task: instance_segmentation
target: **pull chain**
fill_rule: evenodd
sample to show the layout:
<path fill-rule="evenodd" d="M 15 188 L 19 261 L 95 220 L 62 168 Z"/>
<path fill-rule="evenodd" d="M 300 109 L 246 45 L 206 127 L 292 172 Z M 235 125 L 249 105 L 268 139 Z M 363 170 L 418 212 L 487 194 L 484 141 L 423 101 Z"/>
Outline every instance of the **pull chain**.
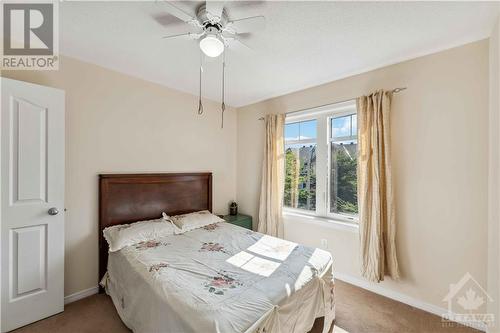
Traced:
<path fill-rule="evenodd" d="M 225 50 L 223 53 L 222 70 L 222 94 L 221 113 L 221 127 L 223 130 L 224 126 L 224 113 L 226 108 L 225 103 L 225 65 L 226 67 L 225 58 L 225 52 L 226 54 Z"/>
<path fill-rule="evenodd" d="M 203 114 L 204 110 L 202 102 L 202 81 L 203 63 L 203 56 L 201 50 L 200 51 L 200 58 L 199 77 L 199 96 L 198 111 L 198 115 L 199 115 Z"/>

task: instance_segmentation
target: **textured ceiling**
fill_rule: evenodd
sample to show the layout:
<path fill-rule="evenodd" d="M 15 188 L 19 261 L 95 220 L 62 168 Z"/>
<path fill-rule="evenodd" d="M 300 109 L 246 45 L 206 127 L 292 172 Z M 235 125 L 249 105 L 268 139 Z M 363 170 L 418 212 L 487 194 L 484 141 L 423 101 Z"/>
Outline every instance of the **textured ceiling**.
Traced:
<path fill-rule="evenodd" d="M 230 49 L 227 53 L 227 75 L 226 102 L 232 106 L 242 106 L 372 69 L 488 37 L 499 11 L 499 3 L 447 2 L 287 2 L 242 1 L 226 3 L 226 9 L 231 20 L 260 14 L 267 18 L 266 29 L 245 37 L 246 43 L 253 48 L 253 52 L 243 53 Z M 161 2 L 83 2 L 61 2 L 60 9 L 61 53 L 186 92 L 198 94 L 198 68 L 200 56 L 197 42 L 193 40 L 161 40 L 162 36 L 191 30 L 184 23 L 166 13 Z M 221 63 L 219 58 L 205 64 L 203 96 L 218 101 L 221 95 Z M 179 2 L 179 6 L 191 12 L 202 2 Z"/>

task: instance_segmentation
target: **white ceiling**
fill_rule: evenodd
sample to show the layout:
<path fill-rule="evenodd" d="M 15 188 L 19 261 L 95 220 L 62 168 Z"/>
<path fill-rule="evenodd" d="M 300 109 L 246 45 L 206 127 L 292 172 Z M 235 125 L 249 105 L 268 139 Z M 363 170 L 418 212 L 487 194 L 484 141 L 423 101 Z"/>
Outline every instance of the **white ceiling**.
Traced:
<path fill-rule="evenodd" d="M 254 49 L 253 53 L 243 54 L 230 49 L 227 53 L 227 70 L 226 103 L 238 107 L 397 62 L 488 37 L 499 11 L 499 3 L 446 2 L 285 2 L 227 2 L 226 9 L 231 20 L 263 14 L 267 20 L 266 29 L 247 36 L 246 43 Z M 198 83 L 199 48 L 195 40 L 162 40 L 161 36 L 190 30 L 184 23 L 166 13 L 161 1 L 151 2 L 62 2 L 60 8 L 61 53 L 70 56 L 197 95 Z M 203 96 L 215 100 L 221 100 L 221 64 L 219 58 L 205 65 Z M 192 12 L 202 2 L 183 2 L 178 5 Z"/>

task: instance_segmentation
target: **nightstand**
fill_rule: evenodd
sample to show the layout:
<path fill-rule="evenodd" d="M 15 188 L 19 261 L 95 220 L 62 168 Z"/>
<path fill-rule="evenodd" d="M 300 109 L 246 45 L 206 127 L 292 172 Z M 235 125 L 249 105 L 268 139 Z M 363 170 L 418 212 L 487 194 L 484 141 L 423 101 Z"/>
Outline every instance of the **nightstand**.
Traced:
<path fill-rule="evenodd" d="M 236 214 L 238 215 L 227 215 L 223 216 L 223 219 L 227 222 L 247 229 L 252 230 L 252 217 L 248 215 L 240 214 Z"/>

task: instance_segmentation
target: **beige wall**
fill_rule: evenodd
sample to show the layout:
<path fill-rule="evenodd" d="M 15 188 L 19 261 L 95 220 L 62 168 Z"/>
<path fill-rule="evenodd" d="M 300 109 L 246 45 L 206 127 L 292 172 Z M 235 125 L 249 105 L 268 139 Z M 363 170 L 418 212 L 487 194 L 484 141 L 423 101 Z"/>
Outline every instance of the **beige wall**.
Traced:
<path fill-rule="evenodd" d="M 489 90 L 490 94 L 489 117 L 489 169 L 488 182 L 489 186 L 488 233 L 488 294 L 495 300 L 500 300 L 499 282 L 500 276 L 500 249 L 498 244 L 500 237 L 500 217 L 499 213 L 500 207 L 500 138 L 499 134 L 500 130 L 500 31 L 500 20 L 497 21 L 490 38 L 489 62 L 490 66 L 489 79 L 490 85 Z M 497 301 L 489 304 L 489 312 L 495 314 L 496 319 L 500 321 L 500 308 Z M 500 323 L 497 322 L 494 328 L 490 328 L 489 332 L 500 332 Z"/>
<path fill-rule="evenodd" d="M 228 109 L 225 115 L 225 128 L 221 131 L 219 106 L 213 102 L 206 102 L 204 116 L 197 116 L 197 97 L 73 59 L 63 56 L 59 71 L 49 72 L 3 72 L 2 76 L 66 90 L 66 204 L 65 231 L 66 241 L 65 294 L 68 295 L 97 285 L 97 203 L 97 175 L 102 172 L 197 171 L 212 171 L 214 176 L 214 212 L 226 212 L 228 202 L 235 198 L 236 180 L 236 115 L 234 109 Z"/>
<path fill-rule="evenodd" d="M 442 299 L 448 291 L 449 284 L 457 282 L 466 272 L 470 272 L 482 285 L 486 285 L 487 268 L 488 134 L 488 41 L 485 40 L 330 83 L 238 109 L 238 174 L 237 193 L 241 211 L 252 214 L 256 219 L 259 193 L 262 152 L 263 123 L 256 120 L 264 114 L 286 112 L 344 100 L 382 88 L 408 87 L 408 90 L 394 96 L 392 119 L 393 164 L 398 223 L 397 244 L 402 272 L 401 282 L 385 281 L 380 287 L 438 307 L 445 307 Z M 338 273 L 359 278 L 358 247 L 358 234 L 354 228 L 335 228 L 326 222 L 315 222 L 307 219 L 287 217 L 285 221 L 285 238 L 319 247 L 321 238 L 326 238 L 334 259 L 334 268 Z"/>

